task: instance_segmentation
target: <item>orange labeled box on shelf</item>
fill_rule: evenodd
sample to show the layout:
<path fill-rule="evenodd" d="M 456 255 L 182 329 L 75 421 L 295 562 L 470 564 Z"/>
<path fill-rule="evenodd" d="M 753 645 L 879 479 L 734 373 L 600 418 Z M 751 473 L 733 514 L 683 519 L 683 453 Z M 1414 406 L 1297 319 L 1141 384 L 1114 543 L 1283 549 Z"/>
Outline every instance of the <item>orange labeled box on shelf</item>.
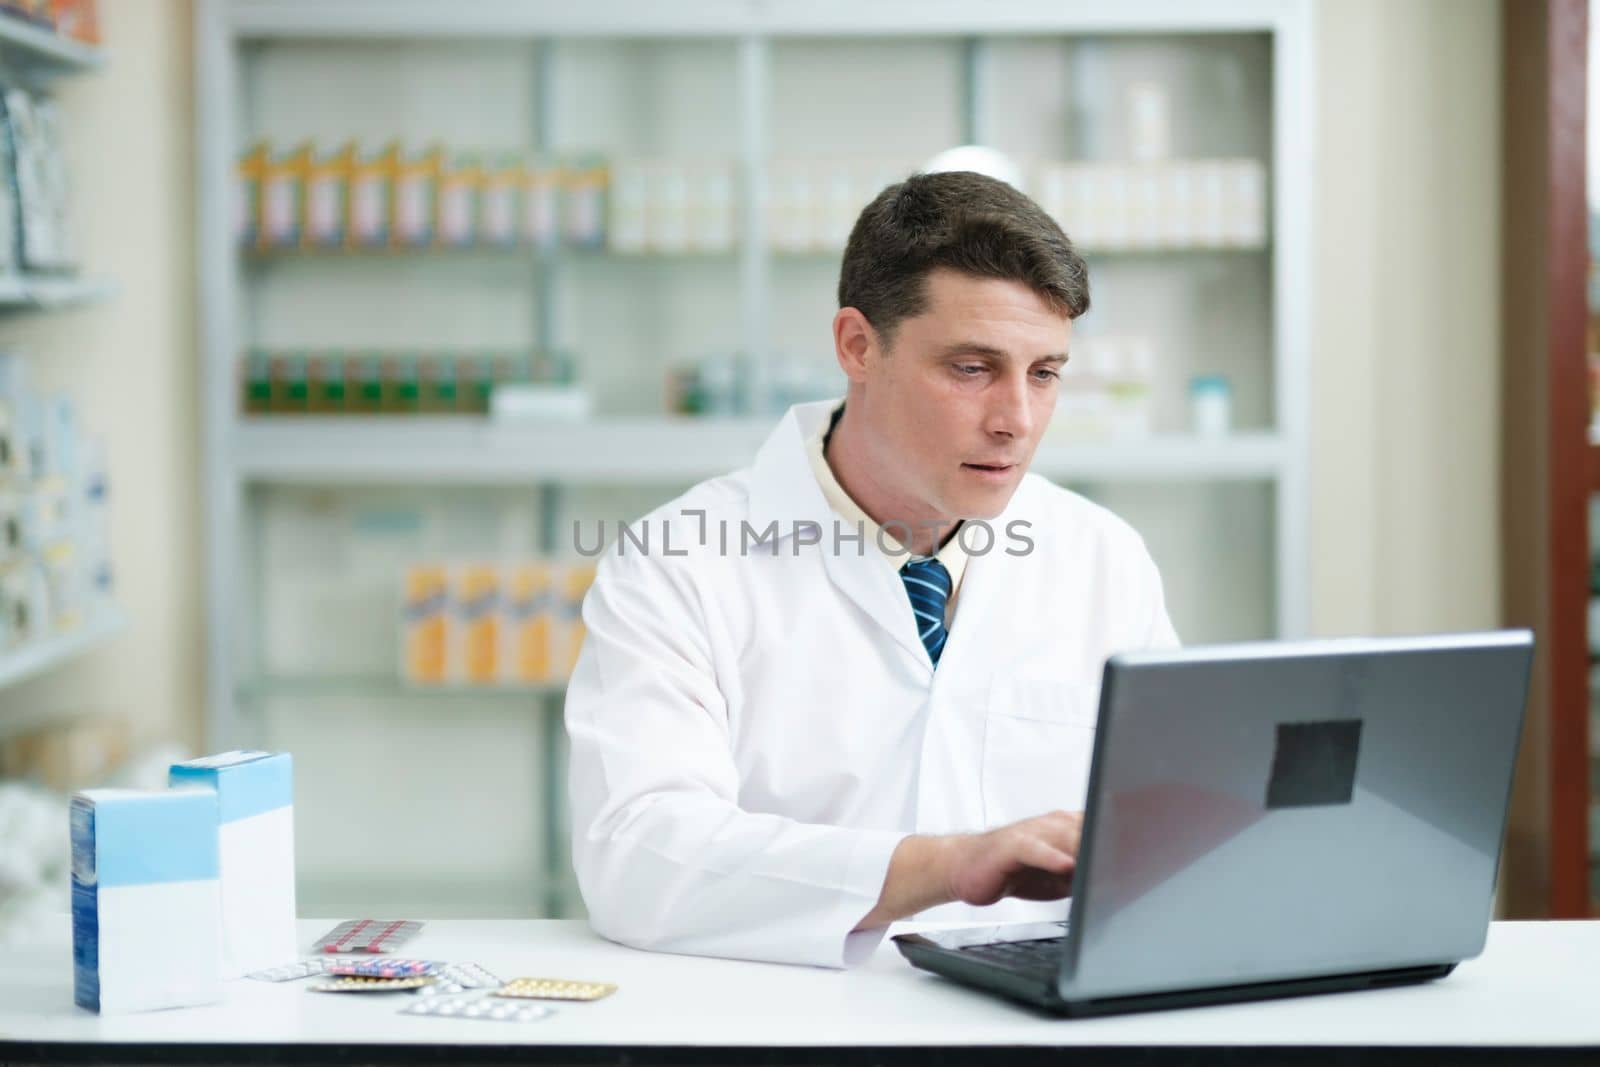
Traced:
<path fill-rule="evenodd" d="M 508 647 L 505 659 L 506 683 L 516 685 L 537 685 L 552 681 L 551 608 L 554 601 L 552 567 L 546 561 L 530 561 L 511 565 L 507 574 L 506 633 Z"/>
<path fill-rule="evenodd" d="M 441 684 L 447 680 L 447 633 L 448 585 L 446 568 L 438 565 L 422 565 L 410 567 L 406 574 L 402 628 L 402 675 L 411 684 Z"/>
<path fill-rule="evenodd" d="M 551 606 L 551 663 L 556 676 L 561 679 L 569 677 L 575 665 L 582 643 L 585 631 L 581 613 L 583 600 L 595 577 L 594 565 L 570 564 L 559 567 L 556 578 L 556 595 Z"/>
<path fill-rule="evenodd" d="M 499 682 L 501 611 L 501 567 L 487 564 L 470 564 L 457 567 L 452 580 L 450 659 L 456 680 L 469 685 L 493 684 Z"/>

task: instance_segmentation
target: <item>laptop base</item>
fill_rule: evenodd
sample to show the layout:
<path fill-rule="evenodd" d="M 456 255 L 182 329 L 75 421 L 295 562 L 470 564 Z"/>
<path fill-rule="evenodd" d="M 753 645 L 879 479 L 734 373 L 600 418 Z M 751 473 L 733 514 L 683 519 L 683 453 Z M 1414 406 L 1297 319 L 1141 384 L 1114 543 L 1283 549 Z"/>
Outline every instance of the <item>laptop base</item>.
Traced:
<path fill-rule="evenodd" d="M 1457 966 L 1453 963 L 1420 966 L 1369 972 L 1079 1000 L 1062 1000 L 1053 983 L 964 956 L 960 951 L 943 947 L 919 935 L 905 934 L 893 939 L 901 954 L 916 967 L 1067 1017 L 1086 1017 L 1371 989 L 1418 983 L 1445 977 Z"/>

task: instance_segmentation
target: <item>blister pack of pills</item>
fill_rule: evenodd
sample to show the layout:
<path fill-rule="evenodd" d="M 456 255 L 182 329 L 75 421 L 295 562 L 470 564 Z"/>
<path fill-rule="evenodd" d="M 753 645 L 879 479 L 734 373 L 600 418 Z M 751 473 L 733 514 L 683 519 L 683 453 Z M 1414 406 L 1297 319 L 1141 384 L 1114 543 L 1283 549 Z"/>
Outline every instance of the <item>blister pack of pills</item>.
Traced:
<path fill-rule="evenodd" d="M 417 990 L 418 995 L 432 996 L 461 994 L 481 989 L 490 989 L 499 987 L 503 984 L 500 978 L 475 963 L 453 963 L 441 965 L 435 972 L 435 983 Z"/>
<path fill-rule="evenodd" d="M 309 987 L 310 991 L 329 993 L 375 993 L 413 990 L 431 984 L 436 980 L 430 976 L 422 976 L 399 978 L 385 978 L 346 976 L 333 978 L 313 984 Z"/>
<path fill-rule="evenodd" d="M 531 1022 L 544 1019 L 555 1013 L 549 1006 L 531 1003 L 521 1004 L 487 998 L 468 1000 L 447 998 L 415 1001 L 402 1010 L 402 1014 L 446 1018 L 456 1018 L 506 1022 Z"/>
<path fill-rule="evenodd" d="M 498 997 L 529 999 L 584 1001 L 598 1000 L 617 991 L 616 984 L 543 978 L 514 978 L 492 994 Z"/>

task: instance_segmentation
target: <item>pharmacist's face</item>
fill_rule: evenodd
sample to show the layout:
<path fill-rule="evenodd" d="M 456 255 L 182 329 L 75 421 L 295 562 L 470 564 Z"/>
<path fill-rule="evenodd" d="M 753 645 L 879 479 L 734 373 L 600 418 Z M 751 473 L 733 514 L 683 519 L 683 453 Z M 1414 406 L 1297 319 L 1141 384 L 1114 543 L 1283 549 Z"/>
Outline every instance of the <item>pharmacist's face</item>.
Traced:
<path fill-rule="evenodd" d="M 1015 281 L 977 278 L 941 268 L 927 277 L 928 306 L 922 314 L 902 321 L 887 352 L 868 360 L 862 398 L 884 475 L 892 475 L 905 493 L 936 514 L 949 519 L 991 518 L 1003 511 L 1028 467 L 1056 404 L 1059 375 L 1067 356 L 1072 320 L 1055 311 L 1027 285 Z"/>

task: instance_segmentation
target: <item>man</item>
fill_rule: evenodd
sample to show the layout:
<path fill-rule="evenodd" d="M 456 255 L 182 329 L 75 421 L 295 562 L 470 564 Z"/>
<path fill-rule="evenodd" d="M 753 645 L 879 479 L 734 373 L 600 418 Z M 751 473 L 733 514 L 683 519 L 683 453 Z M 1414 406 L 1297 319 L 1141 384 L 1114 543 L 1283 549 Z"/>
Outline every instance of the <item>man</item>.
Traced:
<path fill-rule="evenodd" d="M 882 191 L 856 221 L 843 258 L 833 339 L 848 385 L 845 401 L 792 408 L 746 470 L 703 483 L 651 515 L 607 552 L 583 609 L 588 634 L 567 693 L 573 858 L 592 926 L 605 937 L 647 949 L 835 966 L 855 964 L 876 948 L 888 923 L 909 916 L 987 920 L 1061 918 L 1075 862 L 1103 661 L 1115 651 L 1175 645 L 1157 570 L 1134 530 L 1087 500 L 1025 472 L 1052 412 L 1074 320 L 1088 308 L 1086 267 L 1056 223 L 1012 186 L 967 171 L 916 176 Z"/>

